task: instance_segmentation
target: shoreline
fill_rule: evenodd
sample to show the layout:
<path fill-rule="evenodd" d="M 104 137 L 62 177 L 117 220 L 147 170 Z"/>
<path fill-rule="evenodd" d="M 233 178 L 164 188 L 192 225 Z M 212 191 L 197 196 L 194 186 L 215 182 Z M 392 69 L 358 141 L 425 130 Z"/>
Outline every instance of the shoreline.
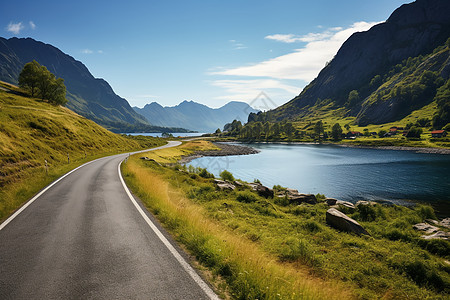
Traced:
<path fill-rule="evenodd" d="M 221 149 L 219 150 L 196 151 L 190 155 L 182 157 L 177 163 L 185 164 L 190 162 L 195 159 L 207 156 L 213 157 L 218 156 L 226 156 L 245 155 L 257 154 L 261 151 L 248 146 L 229 144 L 231 143 L 215 142 L 211 142 L 217 147 Z"/>
<path fill-rule="evenodd" d="M 446 148 L 421 147 L 401 146 L 372 146 L 362 145 L 340 144 L 328 142 L 327 143 L 311 142 L 252 142 L 250 143 L 238 141 L 233 141 L 234 143 L 247 144 L 269 144 L 292 145 L 332 145 L 342 147 L 354 148 L 369 149 L 391 150 L 400 151 L 413 151 L 417 153 L 428 154 L 435 154 L 450 155 L 450 149 Z"/>

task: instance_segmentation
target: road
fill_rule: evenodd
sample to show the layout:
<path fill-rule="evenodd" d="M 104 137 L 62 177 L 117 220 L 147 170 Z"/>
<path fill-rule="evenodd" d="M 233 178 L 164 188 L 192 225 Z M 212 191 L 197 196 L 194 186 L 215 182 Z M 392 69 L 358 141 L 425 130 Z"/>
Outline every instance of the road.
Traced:
<path fill-rule="evenodd" d="M 121 182 L 118 166 L 128 154 L 122 154 L 96 160 L 83 166 L 62 179 L 46 191 L 13 219 L 5 221 L 0 227 L 0 299 L 213 299 L 217 297 L 184 260 L 185 256 L 174 244 L 163 230 L 156 225 L 152 216 L 138 204 L 134 204 Z M 165 147 L 176 146 L 178 142 L 170 142 Z"/>

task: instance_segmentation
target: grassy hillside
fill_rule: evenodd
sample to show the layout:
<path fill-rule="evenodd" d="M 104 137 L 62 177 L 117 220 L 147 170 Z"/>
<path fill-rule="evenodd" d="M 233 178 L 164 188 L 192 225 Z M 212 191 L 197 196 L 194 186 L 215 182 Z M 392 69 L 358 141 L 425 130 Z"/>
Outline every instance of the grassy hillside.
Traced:
<path fill-rule="evenodd" d="M 67 171 L 85 162 L 101 156 L 138 149 L 149 148 L 166 142 L 156 138 L 129 138 L 112 133 L 104 128 L 64 107 L 51 105 L 43 101 L 22 96 L 20 89 L 0 81 L 0 221 L 4 219 L 40 189 Z M 44 167 L 47 160 L 47 169 Z"/>
<path fill-rule="evenodd" d="M 339 208 L 364 226 L 370 234 L 360 236 L 338 231 L 325 224 L 325 213 L 329 207 L 323 200 L 324 195 L 316 195 L 320 202 L 316 205 L 292 203 L 285 197 L 263 198 L 243 184 L 232 191 L 218 189 L 204 169 L 187 168 L 174 164 L 179 157 L 195 150 L 208 148 L 208 141 L 194 141 L 175 148 L 160 150 L 144 154 L 158 162 L 144 161 L 133 155 L 122 167 L 125 179 L 131 188 L 175 237 L 182 244 L 197 258 L 202 267 L 209 270 L 210 280 L 228 297 L 235 299 L 448 299 L 450 283 L 448 260 L 450 256 L 450 242 L 443 240 L 424 240 L 419 237 L 423 234 L 414 230 L 412 225 L 428 219 L 436 219 L 431 206 L 418 206 L 411 208 L 378 204 L 371 206 L 358 206 L 355 210 Z M 283 191 L 283 187 L 275 186 L 274 190 Z"/>

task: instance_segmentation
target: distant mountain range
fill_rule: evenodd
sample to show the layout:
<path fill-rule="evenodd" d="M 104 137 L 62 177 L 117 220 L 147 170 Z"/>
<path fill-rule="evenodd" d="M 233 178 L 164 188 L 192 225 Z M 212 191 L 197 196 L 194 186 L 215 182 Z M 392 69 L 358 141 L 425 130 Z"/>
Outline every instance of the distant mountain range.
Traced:
<path fill-rule="evenodd" d="M 341 117 L 356 116 L 356 122 L 360 125 L 388 123 L 401 119 L 410 113 L 432 102 L 440 86 L 450 78 L 450 52 L 445 43 L 450 36 L 450 0 L 418 0 L 412 3 L 403 5 L 394 11 L 387 21 L 377 25 L 365 32 L 354 33 L 341 47 L 335 57 L 299 95 L 287 103 L 269 112 L 257 119 L 277 121 L 289 120 L 296 121 L 313 116 L 320 117 L 316 112 L 320 110 L 325 112 L 344 108 L 345 114 Z"/>
<path fill-rule="evenodd" d="M 247 122 L 249 113 L 257 113 L 258 111 L 249 106 L 247 103 L 233 101 L 219 108 L 215 109 L 209 107 L 192 101 L 184 101 L 178 105 L 173 107 L 164 107 L 155 102 L 145 105 L 143 108 L 133 107 L 134 110 L 145 117 L 154 125 L 169 127 L 180 127 L 204 133 L 213 132 L 219 128 L 222 130 L 225 124 L 231 122 L 235 119 L 240 120 L 244 123 Z"/>
<path fill-rule="evenodd" d="M 35 60 L 57 76 L 63 78 L 67 89 L 68 108 L 87 118 L 92 120 L 106 128 L 116 132 L 159 132 L 163 131 L 182 132 L 186 130 L 179 128 L 160 128 L 152 125 L 145 118 L 134 111 L 126 100 L 116 95 L 110 85 L 103 79 L 94 78 L 85 65 L 51 45 L 40 42 L 30 38 L 14 38 L 6 39 L 0 37 L 0 80 L 14 84 L 18 84 L 18 77 L 24 65 L 30 61 Z"/>

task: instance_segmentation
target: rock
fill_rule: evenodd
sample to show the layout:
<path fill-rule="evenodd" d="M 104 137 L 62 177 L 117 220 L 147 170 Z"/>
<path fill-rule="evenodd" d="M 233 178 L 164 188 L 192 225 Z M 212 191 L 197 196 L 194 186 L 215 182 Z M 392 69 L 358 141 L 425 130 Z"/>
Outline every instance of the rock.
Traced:
<path fill-rule="evenodd" d="M 431 235 L 423 235 L 422 238 L 427 240 L 432 239 L 439 239 L 448 240 L 450 237 L 450 233 L 442 231 L 438 231 Z"/>
<path fill-rule="evenodd" d="M 248 185 L 255 191 L 257 191 L 260 196 L 267 198 L 273 198 L 274 196 L 274 191 L 271 189 L 259 183 L 249 183 Z"/>
<path fill-rule="evenodd" d="M 363 205 L 368 205 L 372 206 L 376 205 L 376 202 L 371 201 L 367 201 L 362 200 L 358 201 L 357 201 L 355 206 L 358 207 L 356 206 Z"/>
<path fill-rule="evenodd" d="M 426 234 L 430 234 L 435 232 L 439 230 L 439 228 L 428 224 L 426 223 L 420 223 L 413 225 L 413 227 L 416 230 L 421 231 L 425 231 Z"/>
<path fill-rule="evenodd" d="M 330 208 L 326 213 L 326 223 L 331 226 L 335 228 L 343 231 L 355 233 L 359 235 L 363 234 L 370 235 L 358 222 L 352 219 L 343 213 L 334 208 Z"/>
<path fill-rule="evenodd" d="M 295 196 L 299 194 L 298 190 L 294 189 L 287 188 L 286 190 L 286 194 L 289 196 Z"/>
<path fill-rule="evenodd" d="M 353 203 L 347 201 L 337 200 L 335 205 L 342 206 L 351 210 L 352 211 L 356 210 L 355 209 L 355 207 Z"/>
<path fill-rule="evenodd" d="M 214 183 L 217 184 L 225 184 L 226 182 L 222 180 L 216 179 L 214 179 Z"/>
<path fill-rule="evenodd" d="M 243 187 L 244 185 L 244 184 L 238 181 L 234 181 L 234 185 L 239 187 Z"/>
<path fill-rule="evenodd" d="M 292 203 L 298 204 L 298 205 L 302 203 L 315 204 L 317 204 L 318 203 L 316 198 L 315 195 L 311 194 L 298 194 L 298 195 L 290 197 L 289 198 L 289 202 Z"/>
<path fill-rule="evenodd" d="M 440 222 L 440 226 L 447 227 L 445 228 L 450 228 L 450 218 L 446 218 L 444 219 Z"/>
<path fill-rule="evenodd" d="M 156 161 L 154 159 L 150 159 L 149 157 L 140 157 L 140 159 L 148 161 Z"/>
<path fill-rule="evenodd" d="M 433 224 L 439 226 L 439 224 L 440 226 L 439 221 L 431 219 L 426 219 L 425 221 L 429 224 Z"/>
<path fill-rule="evenodd" d="M 222 183 L 218 183 L 217 186 L 220 190 L 234 190 L 236 188 L 233 184 L 226 182 Z"/>
<path fill-rule="evenodd" d="M 333 198 L 326 198 L 325 201 L 327 204 L 327 205 L 332 206 L 336 205 L 337 200 Z"/>

